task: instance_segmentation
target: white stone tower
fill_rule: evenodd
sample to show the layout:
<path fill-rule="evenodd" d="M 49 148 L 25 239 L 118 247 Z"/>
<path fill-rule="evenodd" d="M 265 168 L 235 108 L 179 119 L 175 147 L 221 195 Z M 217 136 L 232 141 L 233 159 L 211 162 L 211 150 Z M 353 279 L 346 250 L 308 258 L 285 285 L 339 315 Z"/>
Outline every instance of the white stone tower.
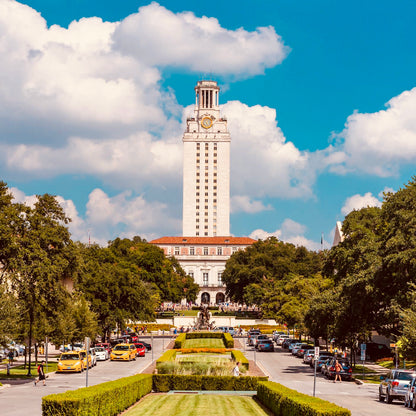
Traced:
<path fill-rule="evenodd" d="M 230 236 L 230 135 L 227 129 L 227 122 L 225 118 L 221 118 L 219 107 L 219 88 L 216 81 L 199 81 L 195 87 L 196 97 L 194 117 L 187 119 L 187 128 L 183 137 L 184 162 L 183 167 L 183 236 L 196 237 Z"/>

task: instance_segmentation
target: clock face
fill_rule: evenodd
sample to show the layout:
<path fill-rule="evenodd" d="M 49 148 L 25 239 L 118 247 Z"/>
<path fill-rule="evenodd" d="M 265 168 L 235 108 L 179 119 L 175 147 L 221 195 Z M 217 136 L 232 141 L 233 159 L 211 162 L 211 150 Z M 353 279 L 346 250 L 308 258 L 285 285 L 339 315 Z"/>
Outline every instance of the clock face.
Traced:
<path fill-rule="evenodd" d="M 213 123 L 211 118 L 207 116 L 206 116 L 202 118 L 201 122 L 201 126 L 206 129 L 210 128 L 212 126 L 212 122 Z"/>

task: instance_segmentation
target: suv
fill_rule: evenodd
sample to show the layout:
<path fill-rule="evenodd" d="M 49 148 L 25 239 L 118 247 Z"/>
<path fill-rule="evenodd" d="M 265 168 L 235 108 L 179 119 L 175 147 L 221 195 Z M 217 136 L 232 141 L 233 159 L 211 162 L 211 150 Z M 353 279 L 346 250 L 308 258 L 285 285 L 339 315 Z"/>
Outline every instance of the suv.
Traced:
<path fill-rule="evenodd" d="M 409 384 L 416 375 L 414 371 L 405 370 L 393 369 L 395 370 L 390 370 L 385 378 L 382 376 L 380 377 L 381 381 L 379 388 L 379 400 L 382 401 L 386 400 L 387 403 L 391 403 L 395 399 L 404 401 L 407 389 Z"/>

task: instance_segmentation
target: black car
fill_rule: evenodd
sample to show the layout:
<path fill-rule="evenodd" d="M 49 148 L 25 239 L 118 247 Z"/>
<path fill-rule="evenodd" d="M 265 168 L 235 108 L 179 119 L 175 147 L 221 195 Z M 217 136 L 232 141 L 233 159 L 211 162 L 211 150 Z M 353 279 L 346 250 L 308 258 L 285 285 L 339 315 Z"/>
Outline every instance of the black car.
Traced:
<path fill-rule="evenodd" d="M 259 352 L 262 351 L 267 351 L 274 352 L 274 350 L 273 341 L 270 339 L 262 339 L 260 340 L 259 340 L 257 345 L 256 346 Z"/>
<path fill-rule="evenodd" d="M 137 340 L 137 343 L 140 343 L 144 345 L 146 349 L 146 351 L 148 351 L 152 350 L 152 348 L 151 344 L 148 343 L 143 341 L 144 340 Z"/>
<path fill-rule="evenodd" d="M 330 362 L 326 364 L 326 369 L 325 376 L 329 379 L 335 379 L 336 372 L 335 370 L 335 366 L 337 359 L 339 364 L 340 364 L 342 368 L 340 372 L 341 379 L 350 381 L 352 378 L 352 368 L 348 360 L 344 359 L 338 359 L 334 357 Z"/>
<path fill-rule="evenodd" d="M 255 348 L 258 349 L 260 343 L 268 342 L 268 341 L 272 342 L 272 341 L 268 336 L 263 334 L 260 334 L 255 337 L 254 344 Z"/>

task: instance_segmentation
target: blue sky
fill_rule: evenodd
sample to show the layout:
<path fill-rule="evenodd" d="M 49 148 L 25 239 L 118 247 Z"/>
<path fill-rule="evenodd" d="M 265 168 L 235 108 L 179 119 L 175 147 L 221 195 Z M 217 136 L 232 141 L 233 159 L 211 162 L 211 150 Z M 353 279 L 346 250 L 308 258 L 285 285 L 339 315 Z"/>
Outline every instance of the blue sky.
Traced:
<path fill-rule="evenodd" d="M 216 79 L 222 88 L 221 101 L 232 135 L 231 234 L 262 238 L 271 235 L 318 250 L 322 231 L 328 248 L 332 240 L 333 225 L 352 209 L 368 205 L 380 205 L 383 190 L 397 190 L 415 174 L 416 150 L 415 27 L 416 2 L 354 1 L 262 1 L 254 4 L 249 0 L 221 2 L 162 1 L 155 3 L 127 0 L 120 2 L 31 0 L 23 2 L 1 0 L 0 13 L 0 177 L 10 185 L 17 200 L 33 202 L 35 194 L 54 193 L 73 219 L 71 230 L 76 239 L 102 242 L 121 236 L 140 235 L 148 239 L 181 233 L 181 139 L 186 115 L 192 109 L 194 84 L 201 79 Z"/>

